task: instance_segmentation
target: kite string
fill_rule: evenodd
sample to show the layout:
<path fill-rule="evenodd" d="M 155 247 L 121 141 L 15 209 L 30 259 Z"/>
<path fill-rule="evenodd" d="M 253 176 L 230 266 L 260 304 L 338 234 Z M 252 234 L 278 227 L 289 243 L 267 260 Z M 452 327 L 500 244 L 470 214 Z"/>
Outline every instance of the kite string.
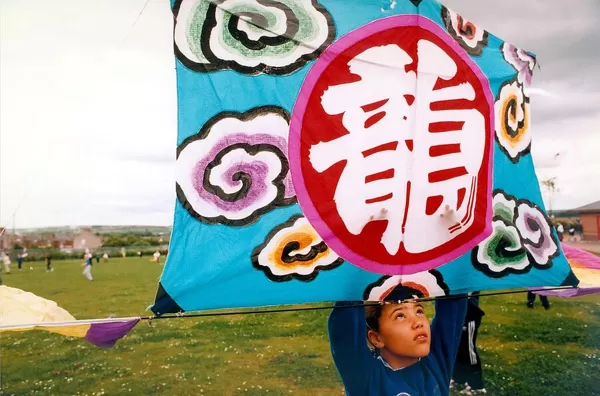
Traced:
<path fill-rule="evenodd" d="M 151 0 L 147 0 L 140 11 L 135 20 L 128 30 L 126 35 L 123 40 L 122 39 L 121 45 L 127 41 L 136 25 L 140 19 L 142 15 L 150 1 Z"/>
<path fill-rule="evenodd" d="M 0 326 L 0 337 L 3 330 L 15 330 L 22 327 L 48 326 L 57 327 L 70 325 L 100 323 L 121 322 L 135 320 L 148 321 L 150 325 L 152 321 L 162 319 L 189 318 L 207 317 L 230 316 L 253 314 L 259 314 L 310 311 L 352 308 L 398 303 L 415 302 L 425 302 L 437 300 L 461 299 L 470 297 L 466 294 L 455 295 L 425 298 L 420 298 L 397 301 L 366 301 L 353 304 L 338 306 L 330 305 L 311 307 L 300 307 L 280 308 L 257 310 L 244 310 L 221 312 L 203 312 L 186 314 L 182 312 L 176 314 L 155 316 L 133 317 L 111 318 L 80 320 L 61 322 L 43 322 L 20 325 L 14 325 Z M 522 290 L 517 290 L 498 292 L 482 293 L 478 296 L 488 296 L 514 294 L 529 292 L 573 289 L 576 287 L 566 286 L 561 287 L 532 289 Z"/>
<path fill-rule="evenodd" d="M 31 191 L 34 185 L 30 185 L 26 191 L 23 197 L 20 201 L 10 217 L 9 218 L 0 231 L 0 237 L 5 233 L 9 226 L 11 221 L 15 218 L 17 212 L 24 202 Z"/>
<path fill-rule="evenodd" d="M 345 308 L 362 307 L 386 304 L 412 302 L 428 302 L 436 300 L 447 300 L 469 298 L 467 294 L 433 297 L 410 299 L 398 301 L 386 301 L 382 302 L 376 301 L 368 301 L 360 303 L 341 306 L 334 306 L 332 305 L 313 307 L 280 308 L 263 310 L 246 310 L 223 312 L 213 312 L 193 313 L 189 314 L 181 313 L 170 315 L 151 316 L 141 317 L 140 320 L 147 320 L 149 321 L 161 319 L 182 318 L 188 318 L 222 316 L 229 316 L 251 314 L 290 312 L 318 310 L 324 310 L 336 308 Z M 525 293 L 530 292 L 560 290 L 574 289 L 576 287 L 568 286 L 562 286 L 551 288 L 535 288 L 523 290 L 515 290 L 498 292 L 480 293 L 478 297 L 486 296 L 490 296 Z"/>

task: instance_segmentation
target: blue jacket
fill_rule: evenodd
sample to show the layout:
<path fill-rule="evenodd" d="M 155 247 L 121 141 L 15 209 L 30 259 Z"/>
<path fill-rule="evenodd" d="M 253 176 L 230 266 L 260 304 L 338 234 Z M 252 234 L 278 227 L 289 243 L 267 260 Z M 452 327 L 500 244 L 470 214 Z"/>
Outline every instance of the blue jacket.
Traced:
<path fill-rule="evenodd" d="M 449 386 L 460 339 L 467 306 L 467 298 L 436 301 L 436 313 L 431 325 L 431 353 L 413 365 L 397 370 L 393 370 L 371 352 L 367 345 L 367 334 L 364 307 L 334 309 L 329 318 L 328 326 L 332 355 L 349 396 L 445 396 L 449 395 Z M 339 303 L 335 306 L 357 303 Z"/>

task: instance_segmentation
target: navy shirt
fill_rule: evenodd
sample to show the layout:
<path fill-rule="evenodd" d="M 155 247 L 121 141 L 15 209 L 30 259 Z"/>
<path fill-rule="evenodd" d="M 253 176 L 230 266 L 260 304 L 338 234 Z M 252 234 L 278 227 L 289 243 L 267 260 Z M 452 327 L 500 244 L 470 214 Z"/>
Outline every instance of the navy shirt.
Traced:
<path fill-rule="evenodd" d="M 367 336 L 364 307 L 334 309 L 329 318 L 329 336 L 333 358 L 341 376 L 348 396 L 366 395 L 371 396 L 445 396 L 449 395 L 449 386 L 459 343 L 467 306 L 467 298 L 436 301 L 436 313 L 431 325 L 431 347 L 430 354 L 414 364 L 395 371 L 373 354 L 369 349 L 366 342 Z M 356 304 L 356 302 L 342 303 L 337 302 L 336 306 L 347 304 Z"/>

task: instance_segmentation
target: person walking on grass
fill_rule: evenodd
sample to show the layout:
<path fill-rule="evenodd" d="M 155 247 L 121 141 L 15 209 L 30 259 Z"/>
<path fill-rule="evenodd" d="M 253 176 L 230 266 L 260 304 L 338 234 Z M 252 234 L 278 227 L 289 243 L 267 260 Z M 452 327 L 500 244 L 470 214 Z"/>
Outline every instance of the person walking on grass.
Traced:
<path fill-rule="evenodd" d="M 534 309 L 535 298 L 536 300 L 536 294 L 530 291 L 528 291 L 527 296 L 527 307 L 532 309 L 533 307 Z M 541 295 L 539 295 L 542 305 L 546 310 L 550 309 L 550 304 L 547 296 Z"/>
<path fill-rule="evenodd" d="M 22 265 L 25 258 L 26 257 L 28 256 L 27 249 L 25 248 L 23 248 L 22 252 L 17 255 L 17 259 L 18 269 L 20 272 L 22 269 Z"/>
<path fill-rule="evenodd" d="M 46 256 L 47 273 L 48 272 L 52 272 L 54 271 L 52 267 L 51 260 L 52 260 L 51 255 L 49 252 Z"/>
<path fill-rule="evenodd" d="M 11 272 L 11 261 L 9 255 L 7 254 L 3 251 L 0 255 L 4 266 L 5 274 L 10 274 Z"/>
<path fill-rule="evenodd" d="M 82 273 L 89 281 L 93 281 L 92 272 L 91 274 L 92 266 L 92 260 L 93 256 L 90 251 L 90 250 L 86 248 L 84 256 L 85 263 L 84 264 L 84 268 Z"/>

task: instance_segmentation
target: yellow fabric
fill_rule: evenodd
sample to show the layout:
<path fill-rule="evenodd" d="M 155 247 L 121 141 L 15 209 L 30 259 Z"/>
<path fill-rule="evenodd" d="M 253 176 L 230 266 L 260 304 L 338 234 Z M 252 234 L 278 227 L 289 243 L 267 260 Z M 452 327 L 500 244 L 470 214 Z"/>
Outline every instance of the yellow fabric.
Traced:
<path fill-rule="evenodd" d="M 89 324 L 60 326 L 54 326 L 50 323 L 55 322 L 75 321 L 76 319 L 66 310 L 60 307 L 53 301 L 45 299 L 34 294 L 23 290 L 2 285 L 0 288 L 0 326 L 15 325 L 24 325 L 34 323 L 48 323 L 48 326 L 23 326 L 11 329 L 0 329 L 0 332 L 7 331 L 22 331 L 39 329 L 67 336 L 80 337 L 84 337 L 90 326 Z"/>
<path fill-rule="evenodd" d="M 64 336 L 76 337 L 81 338 L 85 337 L 91 325 L 89 324 L 84 324 L 80 325 L 56 326 L 36 326 L 26 330 L 32 330 L 34 329 L 39 330 L 43 330 L 63 335 Z"/>
<path fill-rule="evenodd" d="M 572 266 L 572 270 L 576 276 L 580 281 L 579 287 L 600 287 L 600 271 L 598 270 L 585 268 L 574 266 Z"/>

